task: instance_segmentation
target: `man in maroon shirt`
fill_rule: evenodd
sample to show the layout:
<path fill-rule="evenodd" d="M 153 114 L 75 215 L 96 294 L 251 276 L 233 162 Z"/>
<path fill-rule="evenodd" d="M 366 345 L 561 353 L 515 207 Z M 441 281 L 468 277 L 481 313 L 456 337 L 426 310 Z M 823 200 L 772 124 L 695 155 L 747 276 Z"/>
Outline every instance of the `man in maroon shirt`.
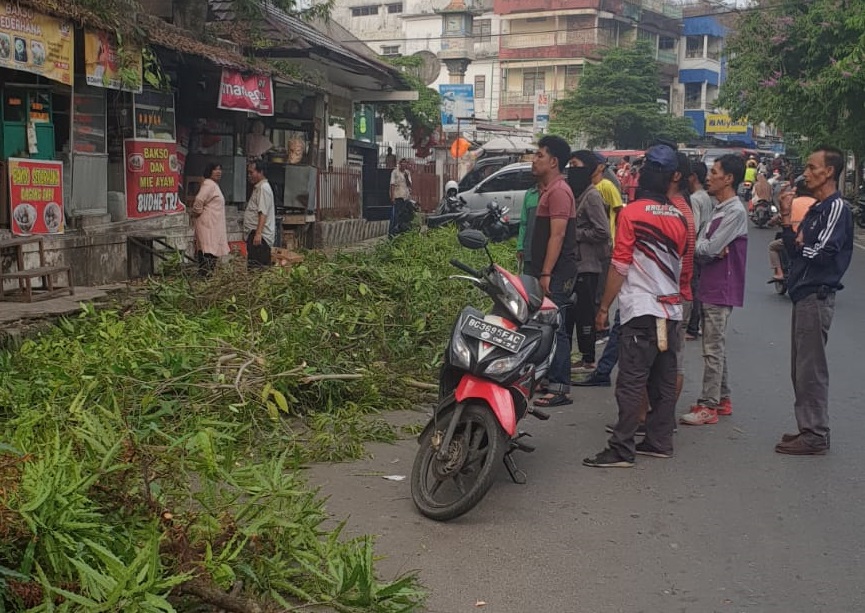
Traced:
<path fill-rule="evenodd" d="M 574 196 L 563 174 L 570 155 L 570 147 L 563 138 L 555 136 L 545 136 L 539 142 L 539 147 L 532 164 L 532 172 L 538 181 L 540 196 L 531 243 L 532 261 L 542 289 L 558 305 L 564 320 L 571 316 L 570 312 L 573 307 L 570 299 L 573 292 L 577 269 L 576 210 Z M 568 326 L 560 326 L 557 330 L 557 347 L 548 374 L 548 393 L 534 401 L 538 407 L 549 407 L 569 404 L 571 347 Z"/>

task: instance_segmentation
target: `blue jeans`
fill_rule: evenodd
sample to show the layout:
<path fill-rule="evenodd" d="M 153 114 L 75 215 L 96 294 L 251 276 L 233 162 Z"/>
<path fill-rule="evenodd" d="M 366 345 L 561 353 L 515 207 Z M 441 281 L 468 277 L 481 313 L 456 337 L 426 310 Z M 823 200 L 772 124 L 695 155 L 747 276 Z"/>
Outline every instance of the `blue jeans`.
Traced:
<path fill-rule="evenodd" d="M 593 376 L 597 379 L 610 380 L 611 373 L 618 361 L 618 349 L 621 325 L 620 314 L 619 310 L 617 309 L 612 328 L 609 333 L 607 343 L 601 358 L 597 364 L 595 372 Z"/>
<path fill-rule="evenodd" d="M 555 394 L 566 394 L 570 392 L 570 374 L 571 336 L 567 325 L 562 325 L 556 330 L 557 344 L 555 353 L 547 375 L 549 392 Z M 550 298 L 559 308 L 562 315 L 562 322 L 566 321 L 571 317 L 570 312 L 573 307 L 572 297 L 574 285 L 574 277 L 566 280 L 551 279 Z"/>

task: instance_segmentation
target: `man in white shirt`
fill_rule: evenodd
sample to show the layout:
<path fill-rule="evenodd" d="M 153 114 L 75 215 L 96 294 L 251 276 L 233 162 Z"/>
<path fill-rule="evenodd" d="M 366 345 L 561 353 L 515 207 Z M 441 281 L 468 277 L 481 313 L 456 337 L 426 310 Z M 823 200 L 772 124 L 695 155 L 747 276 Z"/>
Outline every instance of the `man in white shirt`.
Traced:
<path fill-rule="evenodd" d="M 251 270 L 271 265 L 271 248 L 274 244 L 276 231 L 275 222 L 275 208 L 273 191 L 264 173 L 264 162 L 257 160 L 248 164 L 248 179 L 254 186 L 253 192 L 250 198 L 244 213 L 243 225 L 246 236 L 248 266 Z"/>
<path fill-rule="evenodd" d="M 401 159 L 397 167 L 391 172 L 390 187 L 390 199 L 392 206 L 390 225 L 388 236 L 392 237 L 406 229 L 402 227 L 409 212 L 412 182 L 406 159 Z"/>

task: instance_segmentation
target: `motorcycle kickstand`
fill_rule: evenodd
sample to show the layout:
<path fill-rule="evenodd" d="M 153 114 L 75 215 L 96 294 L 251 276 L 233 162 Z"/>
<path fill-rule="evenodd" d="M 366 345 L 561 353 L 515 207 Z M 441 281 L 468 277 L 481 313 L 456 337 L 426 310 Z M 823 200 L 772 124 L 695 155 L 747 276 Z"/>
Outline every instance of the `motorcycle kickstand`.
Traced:
<path fill-rule="evenodd" d="M 527 483 L 527 477 L 526 473 L 518 468 L 513 458 L 512 453 L 517 449 L 513 449 L 506 453 L 503 459 L 504 464 L 512 480 L 515 484 L 524 485 Z"/>

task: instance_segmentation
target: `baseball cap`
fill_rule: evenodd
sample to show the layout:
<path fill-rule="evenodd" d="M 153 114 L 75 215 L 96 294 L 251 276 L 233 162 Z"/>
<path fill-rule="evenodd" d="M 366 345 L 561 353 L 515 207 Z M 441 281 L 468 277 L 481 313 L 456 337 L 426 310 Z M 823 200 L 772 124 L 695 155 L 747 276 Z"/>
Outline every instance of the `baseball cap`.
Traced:
<path fill-rule="evenodd" d="M 645 162 L 654 166 L 663 172 L 673 172 L 677 170 L 679 166 L 677 155 L 675 150 L 669 146 L 664 144 L 654 145 L 647 150 L 645 154 Z"/>

